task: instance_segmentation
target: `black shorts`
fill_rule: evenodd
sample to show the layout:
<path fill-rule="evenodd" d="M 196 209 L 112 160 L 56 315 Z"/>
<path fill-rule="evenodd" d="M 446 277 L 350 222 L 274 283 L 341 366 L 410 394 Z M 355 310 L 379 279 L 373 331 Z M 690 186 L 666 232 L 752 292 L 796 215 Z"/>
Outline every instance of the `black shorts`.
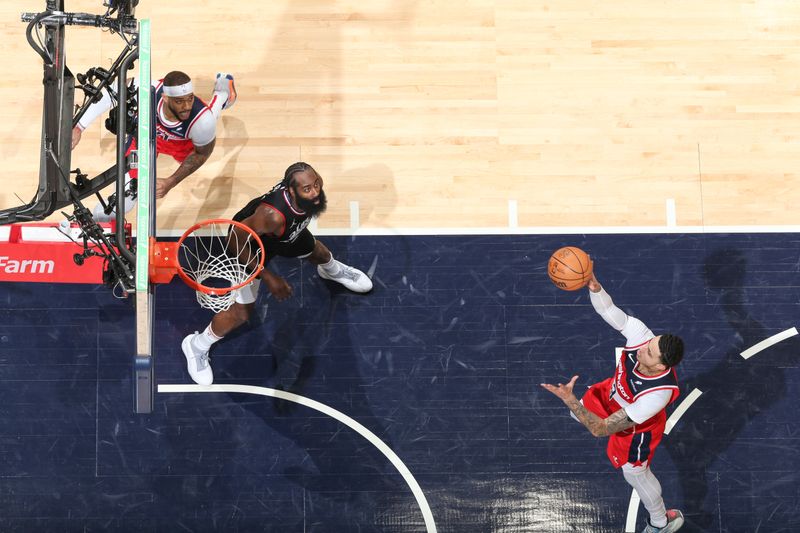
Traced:
<path fill-rule="evenodd" d="M 293 242 L 283 242 L 276 239 L 267 239 L 263 241 L 266 254 L 266 262 L 276 256 L 303 258 L 313 253 L 315 245 L 315 238 L 306 227 L 297 237 Z"/>

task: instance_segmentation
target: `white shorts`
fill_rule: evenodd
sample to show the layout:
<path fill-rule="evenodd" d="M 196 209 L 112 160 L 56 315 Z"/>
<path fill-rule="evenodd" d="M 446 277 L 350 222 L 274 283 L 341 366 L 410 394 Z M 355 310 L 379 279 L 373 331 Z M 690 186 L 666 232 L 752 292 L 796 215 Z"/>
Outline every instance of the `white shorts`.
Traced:
<path fill-rule="evenodd" d="M 241 304 L 245 305 L 254 303 L 256 301 L 261 283 L 260 279 L 257 276 L 252 282 L 234 291 L 235 295 L 235 302 Z"/>

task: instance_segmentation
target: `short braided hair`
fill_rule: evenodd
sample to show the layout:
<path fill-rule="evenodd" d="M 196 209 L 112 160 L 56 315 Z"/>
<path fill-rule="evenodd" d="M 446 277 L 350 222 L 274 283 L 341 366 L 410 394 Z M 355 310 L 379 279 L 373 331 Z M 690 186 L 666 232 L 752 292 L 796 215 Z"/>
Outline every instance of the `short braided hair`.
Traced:
<path fill-rule="evenodd" d="M 318 176 L 319 175 L 314 168 L 310 165 L 304 162 L 296 162 L 291 165 L 286 169 L 285 174 L 282 181 L 282 185 L 288 187 L 292 184 L 293 178 L 296 173 L 309 170 Z"/>

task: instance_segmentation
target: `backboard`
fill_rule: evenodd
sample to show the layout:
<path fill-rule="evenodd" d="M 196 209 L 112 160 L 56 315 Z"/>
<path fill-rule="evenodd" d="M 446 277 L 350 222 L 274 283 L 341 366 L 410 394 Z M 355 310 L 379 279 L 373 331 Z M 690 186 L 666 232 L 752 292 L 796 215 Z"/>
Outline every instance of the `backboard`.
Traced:
<path fill-rule="evenodd" d="M 155 298 L 154 288 L 149 279 L 150 240 L 155 237 L 156 227 L 155 200 L 156 155 L 155 148 L 155 105 L 151 80 L 151 50 L 150 19 L 144 19 L 139 22 L 139 106 L 137 142 L 138 158 L 138 182 L 136 224 L 136 290 L 135 294 L 136 316 L 136 347 L 134 365 L 134 409 L 136 413 L 152 413 L 153 395 L 153 322 Z"/>

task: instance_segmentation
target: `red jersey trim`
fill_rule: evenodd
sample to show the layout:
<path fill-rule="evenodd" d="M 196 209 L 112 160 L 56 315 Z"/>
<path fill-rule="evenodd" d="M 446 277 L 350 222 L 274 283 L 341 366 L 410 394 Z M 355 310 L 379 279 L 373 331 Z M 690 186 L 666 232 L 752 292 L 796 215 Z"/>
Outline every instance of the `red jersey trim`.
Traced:
<path fill-rule="evenodd" d="M 651 337 L 651 338 L 637 345 L 633 346 L 628 346 L 624 347 L 624 350 L 628 350 L 628 351 L 639 348 L 645 345 L 651 341 L 653 337 Z"/>
<path fill-rule="evenodd" d="M 278 213 L 282 217 L 283 221 L 282 227 L 280 233 L 279 233 L 274 236 L 278 237 L 281 237 L 284 233 L 285 232 L 286 220 L 285 215 L 279 210 L 277 208 L 266 202 L 262 202 L 262 205 L 264 205 L 270 208 L 274 211 Z"/>
<path fill-rule="evenodd" d="M 301 216 L 307 214 L 303 211 L 299 211 L 294 208 L 291 202 L 291 199 L 288 194 L 288 191 L 284 190 L 283 193 L 288 206 L 292 212 L 296 214 Z"/>
<path fill-rule="evenodd" d="M 164 103 L 163 98 L 159 100 L 157 107 L 157 120 L 162 123 L 167 127 L 175 127 L 179 125 L 181 121 L 172 122 L 168 121 L 163 113 L 163 105 Z"/>
<path fill-rule="evenodd" d="M 660 374 L 649 376 L 639 373 L 637 369 L 640 363 L 637 360 L 637 362 L 633 369 L 633 372 L 636 376 L 646 380 L 651 380 L 658 379 L 667 375 L 673 369 L 668 368 Z"/>
<path fill-rule="evenodd" d="M 210 112 L 210 108 L 206 107 L 202 110 L 201 110 L 191 122 L 188 127 L 185 136 L 186 139 L 189 139 L 190 132 L 193 126 L 200 117 L 206 112 Z"/>
<path fill-rule="evenodd" d="M 633 400 L 634 402 L 641 397 L 649 393 L 661 390 L 672 390 L 672 396 L 668 404 L 671 403 L 675 396 L 674 394 L 680 390 L 678 386 L 668 385 L 664 385 L 666 386 L 655 387 L 641 392 L 633 396 Z"/>

